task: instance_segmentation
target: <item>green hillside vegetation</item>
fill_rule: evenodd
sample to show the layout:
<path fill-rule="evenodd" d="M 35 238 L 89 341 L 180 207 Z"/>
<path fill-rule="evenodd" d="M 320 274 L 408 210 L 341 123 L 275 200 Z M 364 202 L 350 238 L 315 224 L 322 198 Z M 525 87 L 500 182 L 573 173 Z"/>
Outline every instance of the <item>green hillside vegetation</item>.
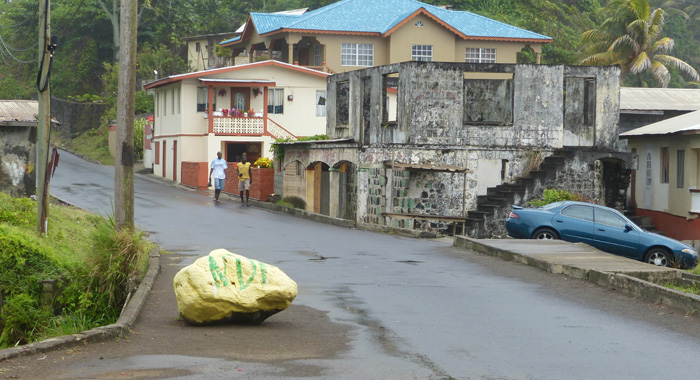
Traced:
<path fill-rule="evenodd" d="M 73 207 L 51 204 L 49 237 L 38 237 L 36 225 L 36 202 L 26 198 L 16 198 L 0 193 L 0 290 L 5 301 L 0 314 L 0 349 L 28 343 L 56 336 L 71 334 L 116 322 L 128 292 L 134 287 L 133 280 L 145 274 L 151 243 L 142 238 L 141 234 L 115 230 L 113 220 L 94 215 Z M 41 290 L 43 280 L 56 280 L 60 292 L 42 305 Z"/>
<path fill-rule="evenodd" d="M 152 0 L 140 3 L 139 14 L 137 84 L 154 79 L 152 70 L 157 70 L 160 77 L 189 71 L 185 58 L 183 37 L 234 31 L 244 22 L 251 11 L 269 12 L 306 7 L 314 9 L 334 2 L 329 0 Z M 52 95 L 62 98 L 99 94 L 109 105 L 114 105 L 116 76 L 111 73 L 116 54 L 115 33 L 110 20 L 118 14 L 118 1 L 88 0 L 81 2 L 66 0 L 52 0 L 52 34 L 60 37 L 52 72 Z M 555 43 L 545 45 L 542 57 L 542 64 L 578 64 L 587 56 L 581 40 L 584 32 L 600 25 L 606 20 L 601 8 L 609 3 L 604 0 L 455 0 L 447 2 L 443 0 L 425 0 L 436 5 L 448 3 L 458 10 L 466 10 L 552 37 Z M 38 30 L 38 2 L 34 0 L 16 0 L 3 4 L 0 14 L 0 79 L 4 85 L 0 87 L 0 99 L 29 98 L 35 93 L 37 41 Z M 700 6 L 684 0 L 649 0 L 652 8 L 662 7 L 665 11 L 664 37 L 671 37 L 675 42 L 672 54 L 697 69 L 700 61 Z M 671 70 L 670 87 L 688 86 L 676 68 Z M 152 111 L 152 102 L 146 111 Z"/>

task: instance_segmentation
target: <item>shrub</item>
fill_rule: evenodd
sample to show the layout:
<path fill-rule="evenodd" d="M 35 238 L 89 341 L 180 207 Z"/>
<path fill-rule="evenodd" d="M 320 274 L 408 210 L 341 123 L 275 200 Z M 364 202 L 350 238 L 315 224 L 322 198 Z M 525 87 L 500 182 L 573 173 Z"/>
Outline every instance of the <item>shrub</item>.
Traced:
<path fill-rule="evenodd" d="M 258 158 L 252 165 L 260 168 L 273 168 L 273 162 L 271 159 L 267 158 Z"/>
<path fill-rule="evenodd" d="M 302 209 L 306 209 L 306 202 L 302 198 L 294 196 L 287 196 L 282 199 L 282 201 L 283 201 L 295 208 Z"/>
<path fill-rule="evenodd" d="M 6 302 L 0 315 L 0 349 L 54 336 L 78 332 L 116 322 L 127 295 L 136 287 L 136 280 L 146 271 L 151 243 L 143 239 L 142 234 L 126 230 L 116 232 L 113 218 L 106 219 L 66 207 L 54 207 L 52 215 L 54 226 L 50 235 L 40 239 L 35 230 L 36 204 L 27 198 L 13 198 L 0 193 L 0 288 L 5 296 Z M 49 279 L 58 281 L 58 293 L 49 305 L 43 305 L 41 299 L 41 282 Z"/>
<path fill-rule="evenodd" d="M 154 97 L 146 91 L 135 91 L 135 113 L 137 114 L 152 113 L 154 110 Z"/>
<path fill-rule="evenodd" d="M 147 259 L 151 244 L 143 238 L 143 234 L 134 232 L 128 229 L 115 230 L 115 220 L 111 217 L 99 222 L 93 238 L 94 250 L 94 255 L 90 257 L 88 266 L 91 268 L 89 289 L 84 294 L 89 298 L 91 293 L 97 294 L 96 298 L 84 300 L 86 307 L 103 304 L 111 312 L 113 317 L 117 318 L 121 306 L 134 285 L 134 278 L 139 277 L 144 269 L 143 261 Z"/>
<path fill-rule="evenodd" d="M 528 202 L 531 206 L 540 207 L 554 202 L 570 200 L 571 201 L 580 201 L 585 202 L 589 200 L 582 195 L 570 192 L 566 190 L 558 189 L 545 189 L 543 192 L 543 197 L 539 200 L 532 200 Z"/>
<path fill-rule="evenodd" d="M 41 322 L 47 318 L 47 313 L 42 310 L 37 298 L 27 294 L 23 293 L 19 294 L 11 295 L 7 300 L 0 315 L 3 321 L 3 329 L 0 338 L 0 348 L 5 348 L 28 343 L 41 333 Z"/>
<path fill-rule="evenodd" d="M 24 234 L 16 227 L 0 224 L 0 289 L 7 294 L 13 294 L 26 293 L 38 295 L 40 288 L 40 281 L 58 276 L 61 272 L 58 263 L 48 252 L 46 248 L 42 247 L 34 236 L 28 236 Z"/>
<path fill-rule="evenodd" d="M 0 223 L 2 223 L 17 226 L 29 227 L 37 222 L 36 215 L 36 204 L 28 198 L 13 198 L 6 194 L 0 192 Z"/>
<path fill-rule="evenodd" d="M 289 203 L 282 199 L 281 199 L 274 203 L 279 206 L 288 207 L 290 208 L 295 207 L 290 203 Z"/>
<path fill-rule="evenodd" d="M 134 140 L 134 159 L 139 160 L 143 159 L 143 151 L 144 135 L 144 131 L 145 127 L 148 123 L 147 119 L 136 119 L 134 122 L 133 138 Z"/>

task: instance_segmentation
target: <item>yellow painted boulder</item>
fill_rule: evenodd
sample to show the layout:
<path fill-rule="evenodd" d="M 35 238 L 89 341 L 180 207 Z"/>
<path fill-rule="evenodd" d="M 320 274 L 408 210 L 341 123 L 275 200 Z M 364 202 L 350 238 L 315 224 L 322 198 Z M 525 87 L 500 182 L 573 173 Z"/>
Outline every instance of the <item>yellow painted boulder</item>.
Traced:
<path fill-rule="evenodd" d="M 222 249 L 211 251 L 208 256 L 197 259 L 194 263 L 180 270 L 173 279 L 179 314 L 188 324 L 209 324 L 227 322 L 259 324 L 270 316 L 287 308 L 297 295 L 297 284 L 278 268 Z"/>

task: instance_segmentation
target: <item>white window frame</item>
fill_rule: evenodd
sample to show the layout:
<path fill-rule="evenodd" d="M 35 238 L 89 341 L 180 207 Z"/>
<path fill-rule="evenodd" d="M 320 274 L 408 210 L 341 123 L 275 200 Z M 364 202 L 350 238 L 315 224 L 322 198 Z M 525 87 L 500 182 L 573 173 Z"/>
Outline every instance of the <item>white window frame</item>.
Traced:
<path fill-rule="evenodd" d="M 418 61 L 433 62 L 433 45 L 412 45 L 411 52 L 411 57 L 412 61 Z"/>
<path fill-rule="evenodd" d="M 374 66 L 374 44 L 345 43 L 341 43 L 341 66 L 352 66 L 369 67 Z"/>
<path fill-rule="evenodd" d="M 466 48 L 465 55 L 465 63 L 496 63 L 496 48 Z"/>
<path fill-rule="evenodd" d="M 207 112 L 208 103 L 208 93 L 209 95 L 208 87 L 198 87 L 197 90 L 197 111 L 195 112 Z M 216 109 L 216 104 L 215 102 L 216 96 L 214 96 L 214 101 L 212 105 L 212 111 Z M 203 110 L 199 111 L 199 106 L 200 104 L 204 104 L 204 106 Z M 204 103 L 199 102 L 203 99 Z"/>
<path fill-rule="evenodd" d="M 268 91 L 268 107 L 267 114 L 284 114 L 284 88 L 269 88 Z"/>
<path fill-rule="evenodd" d="M 326 90 L 317 90 L 316 93 L 316 116 L 319 117 L 325 117 L 326 115 L 326 106 L 325 102 L 327 102 Z M 324 98 L 324 103 L 323 105 L 319 104 L 321 98 Z"/>

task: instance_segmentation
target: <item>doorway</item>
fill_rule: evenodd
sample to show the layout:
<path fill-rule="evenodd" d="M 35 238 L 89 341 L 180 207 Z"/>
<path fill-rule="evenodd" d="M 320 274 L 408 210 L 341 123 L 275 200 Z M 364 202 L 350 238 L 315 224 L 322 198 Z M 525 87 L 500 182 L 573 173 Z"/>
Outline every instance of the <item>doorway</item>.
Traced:
<path fill-rule="evenodd" d="M 225 157 L 224 157 L 227 162 L 240 162 L 241 156 L 245 153 L 249 162 L 253 163 L 261 157 L 262 147 L 262 142 L 226 142 L 225 145 Z"/>
<path fill-rule="evenodd" d="M 313 166 L 314 176 L 314 199 L 313 212 L 325 215 L 330 215 L 330 177 L 329 166 L 322 162 L 320 162 Z"/>
<path fill-rule="evenodd" d="M 225 159 L 228 162 L 240 162 L 242 156 L 246 151 L 246 143 L 240 143 L 226 142 Z"/>

